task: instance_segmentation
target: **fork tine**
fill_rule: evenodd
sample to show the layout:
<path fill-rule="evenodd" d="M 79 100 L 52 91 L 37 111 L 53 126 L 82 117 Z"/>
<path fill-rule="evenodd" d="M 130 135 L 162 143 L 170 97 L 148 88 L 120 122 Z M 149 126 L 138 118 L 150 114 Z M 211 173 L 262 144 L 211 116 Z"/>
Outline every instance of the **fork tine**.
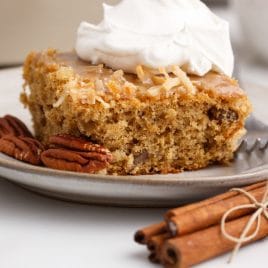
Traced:
<path fill-rule="evenodd" d="M 257 150 L 260 150 L 262 146 L 262 142 L 261 138 L 257 138 L 254 145 L 255 145 L 255 149 Z"/>
<path fill-rule="evenodd" d="M 247 148 L 247 153 L 249 153 L 249 154 L 256 150 L 259 150 L 261 147 L 261 139 L 259 138 L 257 139 L 256 139 L 254 143 L 251 147 Z"/>
<path fill-rule="evenodd" d="M 243 140 L 239 146 L 236 152 L 238 153 L 243 152 L 245 152 L 247 150 L 248 144 L 246 140 Z"/>
<path fill-rule="evenodd" d="M 268 139 L 265 144 L 263 144 L 265 145 L 260 148 L 261 151 L 265 151 L 268 147 Z"/>
<path fill-rule="evenodd" d="M 250 146 L 248 140 L 246 139 L 243 140 L 240 145 L 236 151 L 236 154 L 242 153 L 247 152 L 245 153 L 251 154 L 253 151 L 258 150 L 264 152 L 267 148 L 268 150 L 268 140 L 265 141 L 265 144 L 261 138 L 257 138 L 254 143 Z"/>

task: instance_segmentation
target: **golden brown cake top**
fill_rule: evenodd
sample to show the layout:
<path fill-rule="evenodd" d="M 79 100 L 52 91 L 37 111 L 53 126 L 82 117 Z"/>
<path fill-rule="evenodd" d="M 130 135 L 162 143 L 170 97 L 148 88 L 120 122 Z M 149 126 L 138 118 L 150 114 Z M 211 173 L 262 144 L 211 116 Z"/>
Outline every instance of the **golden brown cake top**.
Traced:
<path fill-rule="evenodd" d="M 225 75 L 214 72 L 210 72 L 203 77 L 195 76 L 189 76 L 190 79 L 195 85 L 200 87 L 200 85 L 206 89 L 213 89 L 218 92 L 222 94 L 226 94 L 245 95 L 244 91 L 240 88 L 236 80 L 232 79 Z M 85 62 L 79 59 L 75 53 L 76 52 L 71 52 L 67 53 L 61 53 L 57 54 L 56 58 L 58 63 L 63 64 L 67 66 L 71 66 L 79 75 L 88 77 L 94 80 L 96 73 L 93 71 L 102 67 L 100 66 L 89 65 L 88 62 Z M 127 73 L 123 75 L 131 82 L 135 82 L 139 84 L 140 82 L 135 75 Z M 102 68 L 102 72 L 104 72 L 103 78 L 111 75 L 115 72 L 109 68 Z M 155 83 L 158 84 L 157 81 L 161 81 L 161 77 L 165 76 L 164 70 L 162 70 L 162 75 L 157 75 L 154 77 L 152 77 Z M 152 75 L 154 73 L 152 70 Z M 149 88 L 149 82 L 148 85 Z"/>
<path fill-rule="evenodd" d="M 137 99 L 142 101 L 149 100 L 157 100 L 169 98 L 175 95 L 178 96 L 194 98 L 197 94 L 202 93 L 218 98 L 222 98 L 230 100 L 246 97 L 245 92 L 241 90 L 236 80 L 225 75 L 214 72 L 210 72 L 202 77 L 187 75 L 182 69 L 177 66 L 173 66 L 172 72 L 168 73 L 164 68 L 154 69 L 150 69 L 143 66 L 137 66 L 137 75 L 125 73 L 121 70 L 113 70 L 102 65 L 91 65 L 79 59 L 74 52 L 64 53 L 58 53 L 54 50 L 49 50 L 39 53 L 33 53 L 28 56 L 26 63 L 30 61 L 43 68 L 48 72 L 56 74 L 56 79 L 65 81 L 65 89 L 62 93 L 63 97 L 54 105 L 60 105 L 66 95 L 70 95 L 74 98 L 82 99 L 82 102 L 93 104 L 97 101 L 108 106 L 111 101 L 122 99 Z"/>

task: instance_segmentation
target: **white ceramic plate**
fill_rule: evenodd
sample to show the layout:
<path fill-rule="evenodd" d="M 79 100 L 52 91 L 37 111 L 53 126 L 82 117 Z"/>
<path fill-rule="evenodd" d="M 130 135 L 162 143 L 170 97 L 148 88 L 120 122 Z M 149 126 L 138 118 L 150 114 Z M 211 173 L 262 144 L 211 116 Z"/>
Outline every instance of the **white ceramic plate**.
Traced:
<path fill-rule="evenodd" d="M 22 186 L 42 194 L 67 200 L 90 203 L 110 205 L 127 206 L 169 206 L 201 198 L 218 193 L 234 186 L 240 186 L 256 182 L 261 180 L 268 175 L 268 153 L 264 154 L 253 154 L 249 156 L 240 156 L 231 166 L 214 166 L 202 170 L 172 175 L 127 176 L 92 175 L 61 171 L 53 170 L 41 167 L 37 167 L 26 164 L 0 154 L 0 175 L 5 178 Z M 18 98 L 22 83 L 20 69 L 13 69 L 0 72 L 0 115 L 10 113 L 20 118 L 30 126 L 30 116 L 27 111 L 22 109 L 22 106 L 18 103 Z"/>

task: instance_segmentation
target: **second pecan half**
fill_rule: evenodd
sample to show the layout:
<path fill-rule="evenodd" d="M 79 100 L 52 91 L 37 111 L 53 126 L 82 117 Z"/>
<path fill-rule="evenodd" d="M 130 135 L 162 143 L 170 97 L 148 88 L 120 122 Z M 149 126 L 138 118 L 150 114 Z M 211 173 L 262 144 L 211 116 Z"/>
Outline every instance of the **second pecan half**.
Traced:
<path fill-rule="evenodd" d="M 20 136 L 16 137 L 12 135 L 4 135 L 0 140 L 0 152 L 1 152 L 15 158 L 15 159 L 29 163 L 35 165 L 39 165 L 42 163 L 41 160 L 41 152 L 45 150 L 43 146 L 40 142 L 33 138 Z"/>
<path fill-rule="evenodd" d="M 109 157 L 105 155 L 93 152 L 79 152 L 63 149 L 57 148 L 59 149 L 49 149 L 45 151 L 41 155 L 42 161 L 45 166 L 55 169 L 87 173 L 94 173 L 101 170 L 106 168 L 108 164 Z"/>
<path fill-rule="evenodd" d="M 86 152 L 94 152 L 102 154 L 109 156 L 111 156 L 110 151 L 102 146 L 98 144 L 93 143 L 87 139 L 81 137 L 77 137 L 70 135 L 65 134 L 61 134 L 59 135 L 55 135 L 50 137 L 49 139 L 49 143 L 51 147 L 62 148 L 70 149 L 72 150 Z"/>
<path fill-rule="evenodd" d="M 112 156 L 109 150 L 97 144 L 95 144 L 83 138 L 78 138 L 73 136 L 67 135 L 58 135 L 50 137 L 49 141 L 51 149 L 44 151 L 41 156 L 42 162 L 48 167 L 61 170 L 73 171 L 77 172 L 90 173 L 94 173 L 99 171 L 105 169 L 112 160 Z"/>
<path fill-rule="evenodd" d="M 0 118 L 0 138 L 6 135 L 21 136 L 23 136 L 33 138 L 32 134 L 31 133 L 26 126 L 22 121 L 15 117 L 10 115 L 3 116 L 5 117 Z"/>

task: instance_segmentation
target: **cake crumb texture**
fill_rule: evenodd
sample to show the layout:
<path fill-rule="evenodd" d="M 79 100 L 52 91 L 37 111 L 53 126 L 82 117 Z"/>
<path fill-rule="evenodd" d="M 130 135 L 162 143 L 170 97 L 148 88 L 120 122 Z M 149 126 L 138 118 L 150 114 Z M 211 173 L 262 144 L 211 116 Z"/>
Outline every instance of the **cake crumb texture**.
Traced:
<path fill-rule="evenodd" d="M 244 124 L 245 120 L 251 111 L 251 106 L 245 93 L 239 87 L 236 81 L 222 74 L 211 72 L 202 77 L 186 75 L 182 77 L 174 71 L 172 75 L 164 73 L 155 73 L 145 68 L 138 70 L 138 76 L 131 74 L 124 74 L 121 70 L 115 71 L 103 66 L 92 66 L 77 59 L 74 53 L 58 53 L 54 50 L 48 50 L 40 53 L 32 52 L 25 61 L 24 68 L 25 89 L 21 96 L 21 101 L 30 109 L 33 119 L 34 127 L 37 138 L 46 143 L 50 135 L 65 134 L 80 136 L 85 136 L 109 149 L 113 155 L 113 162 L 108 168 L 108 174 L 132 175 L 166 173 L 175 173 L 184 170 L 193 170 L 205 167 L 214 163 L 227 164 L 232 160 L 240 138 L 245 133 Z"/>

